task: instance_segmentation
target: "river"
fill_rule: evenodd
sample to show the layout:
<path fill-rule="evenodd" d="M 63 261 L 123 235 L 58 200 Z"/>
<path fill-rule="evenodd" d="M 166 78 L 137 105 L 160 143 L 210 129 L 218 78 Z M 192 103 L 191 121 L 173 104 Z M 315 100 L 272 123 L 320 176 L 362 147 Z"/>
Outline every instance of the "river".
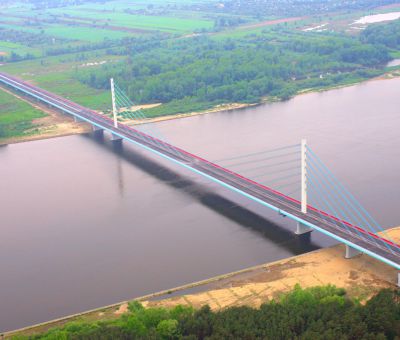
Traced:
<path fill-rule="evenodd" d="M 1 235 L 0 240 L 0 330 L 4 331 L 109 304 L 254 265 L 276 260 L 334 244 L 332 240 L 315 232 L 307 239 L 298 238 L 293 235 L 294 223 L 188 172 L 150 155 L 126 143 L 119 147 L 112 146 L 107 135 L 103 140 L 87 134 L 10 145 L 0 148 Z M 297 143 L 304 137 L 319 156 L 384 227 L 400 225 L 399 193 L 400 189 L 400 79 L 372 81 L 351 87 L 298 96 L 290 101 L 157 123 L 160 131 L 172 143 L 211 160 Z"/>
<path fill-rule="evenodd" d="M 400 59 L 395 59 L 391 61 L 387 64 L 387 67 L 392 67 L 399 66 L 400 64 Z"/>

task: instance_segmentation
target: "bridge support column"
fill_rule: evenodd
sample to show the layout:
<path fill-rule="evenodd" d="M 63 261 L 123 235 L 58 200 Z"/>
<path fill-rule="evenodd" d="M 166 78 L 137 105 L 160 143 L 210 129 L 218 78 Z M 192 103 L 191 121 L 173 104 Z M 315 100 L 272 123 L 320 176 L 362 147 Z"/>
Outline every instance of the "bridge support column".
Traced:
<path fill-rule="evenodd" d="M 346 259 L 350 259 L 358 255 L 362 254 L 362 252 L 347 245 L 345 246 L 346 248 L 345 257 Z"/>
<path fill-rule="evenodd" d="M 112 134 L 111 137 L 111 141 L 122 141 L 122 138 L 114 134 Z"/>
<path fill-rule="evenodd" d="M 96 132 L 101 131 L 105 131 L 103 129 L 95 125 L 92 125 L 92 131 Z"/>
<path fill-rule="evenodd" d="M 295 233 L 297 235 L 301 235 L 309 233 L 313 231 L 313 229 L 299 222 L 297 222 L 297 225 Z"/>
<path fill-rule="evenodd" d="M 74 117 L 74 121 L 77 122 L 83 122 L 85 121 L 75 116 Z"/>

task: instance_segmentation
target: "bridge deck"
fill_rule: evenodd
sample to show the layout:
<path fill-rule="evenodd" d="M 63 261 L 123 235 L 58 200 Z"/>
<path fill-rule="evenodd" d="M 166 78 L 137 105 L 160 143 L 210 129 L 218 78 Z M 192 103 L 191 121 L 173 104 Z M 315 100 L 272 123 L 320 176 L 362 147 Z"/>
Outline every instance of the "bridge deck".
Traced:
<path fill-rule="evenodd" d="M 400 250 L 399 246 L 377 235 L 340 220 L 309 205 L 307 214 L 302 214 L 300 202 L 233 172 L 158 139 L 141 132 L 127 125 L 119 124 L 116 129 L 112 120 L 106 116 L 72 102 L 66 99 L 22 81 L 14 77 L 0 73 L 0 82 L 20 91 L 63 111 L 73 115 L 110 132 L 170 159 L 225 186 L 298 221 L 368 254 L 400 270 Z"/>

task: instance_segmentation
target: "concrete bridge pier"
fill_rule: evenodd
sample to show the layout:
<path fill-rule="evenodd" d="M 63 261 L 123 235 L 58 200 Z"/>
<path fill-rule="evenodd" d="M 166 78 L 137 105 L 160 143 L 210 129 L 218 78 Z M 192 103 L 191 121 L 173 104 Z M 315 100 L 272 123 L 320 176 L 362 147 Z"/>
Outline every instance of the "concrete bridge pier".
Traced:
<path fill-rule="evenodd" d="M 350 259 L 361 254 L 362 254 L 362 252 L 358 250 L 347 245 L 345 245 L 346 248 L 345 253 L 345 257 L 346 259 Z"/>
<path fill-rule="evenodd" d="M 76 116 L 74 116 L 74 121 L 77 122 L 85 122 L 85 121 Z"/>
<path fill-rule="evenodd" d="M 95 132 L 102 132 L 105 130 L 95 125 L 92 125 L 92 131 Z"/>
<path fill-rule="evenodd" d="M 101 140 L 99 139 L 103 140 L 104 138 L 104 129 L 98 127 L 94 125 L 92 125 L 93 136 L 98 139 Z"/>
<path fill-rule="evenodd" d="M 313 229 L 299 222 L 297 222 L 297 224 L 295 234 L 297 235 L 301 235 L 305 234 L 310 233 L 314 230 Z"/>
<path fill-rule="evenodd" d="M 111 136 L 111 141 L 116 142 L 122 142 L 122 138 L 112 133 Z"/>

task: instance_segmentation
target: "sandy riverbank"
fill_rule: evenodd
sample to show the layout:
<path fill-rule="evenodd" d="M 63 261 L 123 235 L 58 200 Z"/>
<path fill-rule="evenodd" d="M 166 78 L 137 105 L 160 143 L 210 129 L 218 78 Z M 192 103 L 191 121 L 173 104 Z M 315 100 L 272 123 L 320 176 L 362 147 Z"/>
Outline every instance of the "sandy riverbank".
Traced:
<path fill-rule="evenodd" d="M 369 79 L 364 81 L 360 81 L 352 83 L 340 85 L 334 85 L 326 88 L 316 89 L 305 89 L 300 91 L 295 95 L 298 96 L 310 93 L 322 92 L 349 87 L 369 82 L 376 81 L 388 80 L 400 77 L 400 69 L 398 69 L 393 71 L 385 73 L 377 77 Z"/>
<path fill-rule="evenodd" d="M 276 298 L 281 294 L 292 290 L 297 283 L 304 287 L 308 287 L 331 284 L 346 289 L 347 293 L 351 296 L 366 300 L 379 290 L 383 288 L 395 287 L 397 280 L 397 271 L 393 268 L 366 255 L 360 255 L 350 260 L 344 258 L 345 250 L 344 244 L 320 250 L 268 264 L 254 270 L 233 276 L 215 283 L 208 289 L 202 292 L 154 301 L 144 301 L 145 306 L 157 306 L 172 307 L 176 305 L 190 305 L 197 308 L 207 304 L 214 309 L 245 305 L 257 308 L 264 302 Z M 400 242 L 400 227 L 391 230 L 389 234 L 395 241 Z"/>
<path fill-rule="evenodd" d="M 242 103 L 232 103 L 228 104 L 224 104 L 218 105 L 210 109 L 202 111 L 197 111 L 186 113 L 175 114 L 151 118 L 139 122 L 134 120 L 130 121 L 128 120 L 124 123 L 131 124 L 144 124 L 164 121 L 176 119 L 185 118 L 201 115 L 225 111 L 229 111 L 248 107 L 253 106 L 260 105 L 261 103 L 248 104 Z M 155 104 L 155 106 L 159 106 L 161 104 Z"/>
<path fill-rule="evenodd" d="M 190 305 L 197 308 L 207 304 L 214 309 L 245 305 L 255 307 L 259 307 L 262 303 L 277 297 L 282 293 L 292 290 L 295 285 L 299 284 L 303 287 L 310 287 L 330 284 L 345 288 L 349 295 L 363 300 L 367 299 L 380 289 L 390 287 L 395 287 L 397 280 L 397 271 L 393 268 L 364 254 L 350 259 L 344 259 L 344 245 L 339 245 L 274 262 L 261 265 L 194 283 L 161 292 L 138 298 L 145 306 L 158 306 L 171 307 L 177 305 Z M 18 334 L 25 335 L 39 333 L 77 319 L 90 321 L 117 318 L 127 310 L 127 301 L 116 304 L 27 328 L 23 330 L 6 334 L 6 337 Z M 400 243 L 400 227 L 387 230 L 387 234 L 395 241 Z M 188 293 L 188 291 L 195 289 L 197 293 Z"/>
<path fill-rule="evenodd" d="M 250 104 L 242 103 L 236 103 L 224 104 L 218 105 L 208 110 L 185 113 L 176 114 L 151 118 L 139 122 L 135 120 L 126 120 L 125 123 L 130 124 L 143 124 L 166 121 L 169 120 L 185 118 L 212 113 L 215 113 L 224 111 L 228 111 L 250 107 L 278 101 L 278 99 L 274 98 L 264 97 L 260 103 L 254 103 Z M 309 93 L 318 92 L 323 92 L 331 90 L 343 88 L 363 83 L 363 82 L 353 82 L 355 83 L 341 85 L 337 85 L 325 88 L 317 89 L 305 89 L 297 93 L 296 96 L 304 95 Z M 378 77 L 367 80 L 365 82 L 372 81 L 392 79 L 400 76 L 400 70 L 396 70 L 391 72 L 386 73 Z M 133 111 L 141 109 L 156 107 L 162 105 L 160 102 L 156 104 L 152 104 L 136 106 L 131 108 Z"/>

